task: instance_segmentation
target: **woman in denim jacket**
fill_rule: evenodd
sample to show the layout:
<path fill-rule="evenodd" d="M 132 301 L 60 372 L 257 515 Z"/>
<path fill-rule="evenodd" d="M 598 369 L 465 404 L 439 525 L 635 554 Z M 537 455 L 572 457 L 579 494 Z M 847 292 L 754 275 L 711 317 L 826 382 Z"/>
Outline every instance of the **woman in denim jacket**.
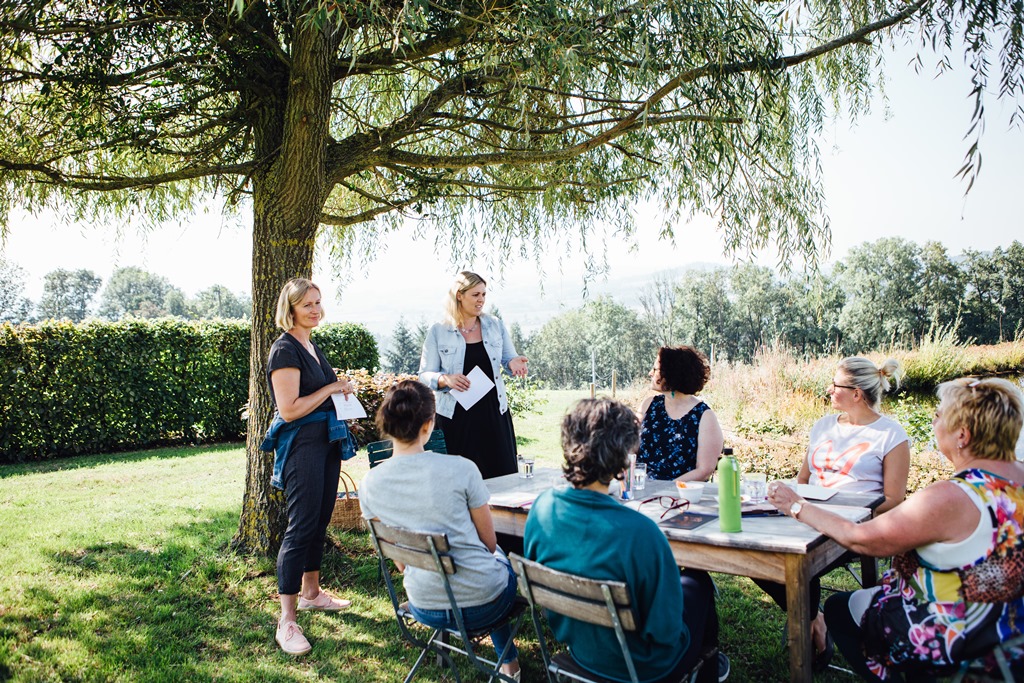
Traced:
<path fill-rule="evenodd" d="M 455 279 L 446 302 L 446 321 L 432 325 L 426 336 L 419 369 L 419 380 L 435 391 L 437 423 L 444 433 L 448 452 L 462 455 L 475 463 L 484 479 L 512 473 L 517 470 L 515 436 L 501 369 L 513 376 L 522 377 L 527 374 L 527 358 L 517 354 L 509 333 L 500 319 L 483 313 L 486 296 L 486 281 L 475 273 L 463 271 Z M 450 390 L 468 391 L 471 383 L 467 375 L 478 366 L 496 385 L 468 410 L 459 405 Z"/>

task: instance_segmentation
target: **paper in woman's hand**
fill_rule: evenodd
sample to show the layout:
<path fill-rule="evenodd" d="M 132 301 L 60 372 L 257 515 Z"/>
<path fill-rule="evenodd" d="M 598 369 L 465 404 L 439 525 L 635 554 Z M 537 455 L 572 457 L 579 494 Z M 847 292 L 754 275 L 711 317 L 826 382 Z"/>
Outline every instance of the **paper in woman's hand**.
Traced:
<path fill-rule="evenodd" d="M 337 418 L 344 420 L 358 419 L 367 417 L 365 410 L 354 394 L 346 395 L 337 393 L 330 395 L 333 401 L 336 409 Z"/>
<path fill-rule="evenodd" d="M 464 409 L 467 410 L 475 404 L 495 386 L 494 382 L 489 378 L 479 366 L 476 366 L 466 375 L 470 382 L 470 388 L 465 391 L 460 391 L 452 388 L 450 392 Z"/>

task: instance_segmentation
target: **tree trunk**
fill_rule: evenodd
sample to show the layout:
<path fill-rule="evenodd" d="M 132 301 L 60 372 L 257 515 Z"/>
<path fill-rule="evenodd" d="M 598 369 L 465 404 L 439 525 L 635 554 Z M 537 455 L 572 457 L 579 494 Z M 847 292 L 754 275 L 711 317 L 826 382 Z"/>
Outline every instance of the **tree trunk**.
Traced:
<path fill-rule="evenodd" d="M 232 545 L 242 552 L 264 555 L 275 555 L 280 545 L 286 523 L 283 494 L 270 486 L 274 455 L 258 450 L 273 413 L 266 376 L 266 365 L 270 348 L 280 332 L 274 322 L 277 299 L 282 285 L 292 277 L 311 277 L 316 233 L 328 191 L 324 163 L 327 149 L 331 85 L 330 66 L 332 46 L 327 34 L 307 25 L 297 31 L 292 52 L 292 67 L 286 93 L 277 101 L 285 103 L 275 107 L 273 97 L 262 100 L 256 132 L 257 158 L 274 160 L 253 174 L 253 248 L 252 315 L 247 443 L 247 474 L 239 527 Z"/>
<path fill-rule="evenodd" d="M 284 282 L 293 277 L 309 277 L 313 263 L 314 239 L 294 240 L 275 237 L 283 232 L 281 217 L 264 206 L 262 211 L 255 207 L 266 203 L 256 201 L 254 205 L 252 311 L 248 420 L 246 444 L 247 462 L 246 480 L 239 528 L 232 545 L 243 552 L 264 555 L 274 555 L 279 547 L 286 523 L 283 493 L 270 486 L 274 457 L 273 453 L 261 452 L 259 447 L 274 413 L 266 378 L 266 364 L 271 346 L 280 333 L 274 321 L 277 297 Z"/>

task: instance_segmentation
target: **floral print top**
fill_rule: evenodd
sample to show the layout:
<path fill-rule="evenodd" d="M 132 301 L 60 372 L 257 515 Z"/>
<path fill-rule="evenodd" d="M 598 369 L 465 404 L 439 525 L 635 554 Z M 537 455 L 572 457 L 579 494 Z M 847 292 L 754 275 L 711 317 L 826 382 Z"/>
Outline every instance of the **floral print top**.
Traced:
<path fill-rule="evenodd" d="M 942 570 L 929 566 L 914 549 L 895 556 L 891 567 L 882 578 L 881 586 L 861 622 L 868 668 L 883 681 L 892 678 L 894 669 L 902 672 L 939 670 L 986 654 L 997 644 L 1011 639 L 1024 632 L 1024 486 L 980 469 L 968 469 L 953 476 L 952 481 L 975 490 L 983 503 L 982 514 L 990 515 L 994 531 L 990 550 L 971 564 L 954 569 Z M 1008 653 L 1010 658 L 1019 661 L 1024 652 Z"/>
<path fill-rule="evenodd" d="M 666 411 L 664 395 L 659 394 L 653 398 L 643 418 L 640 437 L 640 445 L 637 455 L 637 462 L 648 463 L 648 477 L 657 480 L 669 480 L 674 479 L 696 468 L 699 426 L 701 417 L 710 407 L 703 401 L 699 402 L 687 413 L 677 420 L 671 418 Z"/>

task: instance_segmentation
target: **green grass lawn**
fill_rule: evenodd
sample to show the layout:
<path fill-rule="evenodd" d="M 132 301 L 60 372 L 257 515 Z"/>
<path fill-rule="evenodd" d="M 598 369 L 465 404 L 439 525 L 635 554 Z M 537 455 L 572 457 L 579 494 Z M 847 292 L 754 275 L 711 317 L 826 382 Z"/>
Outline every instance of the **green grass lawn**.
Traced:
<path fill-rule="evenodd" d="M 416 653 L 400 644 L 386 592 L 378 582 L 376 562 L 365 534 L 337 533 L 323 569 L 324 585 L 355 601 L 352 609 L 339 615 L 302 613 L 300 622 L 314 646 L 310 654 L 296 660 L 280 653 L 272 637 L 278 612 L 274 561 L 237 556 L 227 547 L 237 524 L 245 473 L 245 454 L 238 444 L 87 457 L 34 465 L 0 466 L 0 681 L 400 681 L 411 666 Z M 747 579 L 714 575 L 721 593 L 719 603 L 723 648 L 733 660 L 732 682 L 788 680 L 788 658 L 781 644 L 784 615 Z M 521 451 L 535 453 L 544 466 L 558 464 L 558 422 L 579 392 L 546 392 L 542 414 L 516 419 Z M 518 641 L 526 681 L 544 681 L 532 626 Z M 416 681 L 449 681 L 452 677 L 429 663 Z M 831 671 L 817 680 L 851 681 L 853 677 Z M 358 478 L 365 467 L 358 459 L 353 468 Z"/>
<path fill-rule="evenodd" d="M 570 407 L 581 398 L 589 397 L 589 391 L 553 390 L 541 390 L 536 393 L 542 403 L 538 407 L 539 412 L 515 418 L 515 425 L 519 453 L 534 455 L 539 466 L 558 467 L 562 461 L 560 432 L 562 419 Z"/>

